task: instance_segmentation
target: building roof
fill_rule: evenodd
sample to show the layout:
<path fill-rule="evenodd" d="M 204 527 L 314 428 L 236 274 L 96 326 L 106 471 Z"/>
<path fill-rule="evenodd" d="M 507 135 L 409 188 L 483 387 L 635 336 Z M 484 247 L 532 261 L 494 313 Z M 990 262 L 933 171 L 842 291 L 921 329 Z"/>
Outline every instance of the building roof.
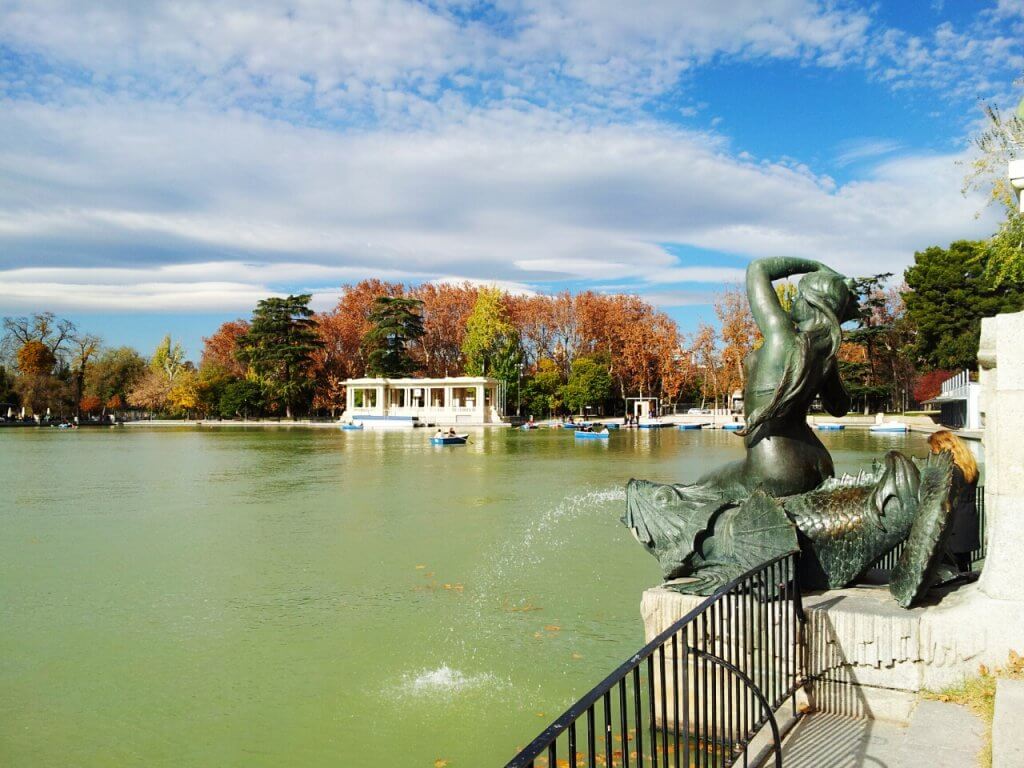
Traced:
<path fill-rule="evenodd" d="M 368 377 L 348 379 L 343 382 L 346 386 L 411 386 L 416 387 L 443 386 L 495 385 L 501 383 L 497 379 L 486 377 L 464 377 L 424 378 L 400 378 Z"/>

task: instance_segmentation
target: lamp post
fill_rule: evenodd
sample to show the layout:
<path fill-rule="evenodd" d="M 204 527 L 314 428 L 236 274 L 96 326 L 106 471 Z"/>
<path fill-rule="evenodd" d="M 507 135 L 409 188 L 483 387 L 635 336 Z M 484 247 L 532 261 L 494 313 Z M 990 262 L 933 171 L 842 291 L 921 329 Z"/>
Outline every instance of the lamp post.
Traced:
<path fill-rule="evenodd" d="M 520 362 L 518 365 L 517 390 L 517 417 L 521 417 L 521 384 L 522 374 L 524 367 L 524 363 Z"/>

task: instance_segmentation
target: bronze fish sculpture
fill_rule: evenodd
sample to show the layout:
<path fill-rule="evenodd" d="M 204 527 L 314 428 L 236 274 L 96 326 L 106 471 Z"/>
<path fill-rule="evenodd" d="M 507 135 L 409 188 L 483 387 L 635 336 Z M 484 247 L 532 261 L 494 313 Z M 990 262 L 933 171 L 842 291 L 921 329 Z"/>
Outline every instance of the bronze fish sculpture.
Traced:
<path fill-rule="evenodd" d="M 688 581 L 672 585 L 675 590 L 704 595 L 710 594 L 748 570 L 779 555 L 799 550 L 798 579 L 806 589 L 840 588 L 853 582 L 895 546 L 905 541 L 904 551 L 890 578 L 890 588 L 897 601 L 906 608 L 920 600 L 939 574 L 950 522 L 951 459 L 948 454 L 933 454 L 918 462 L 891 450 L 880 463 L 857 475 L 828 479 L 811 492 L 774 498 L 760 488 L 740 499 L 714 485 L 671 485 L 631 479 L 627 487 L 627 509 L 623 521 L 637 539 L 660 563 L 666 580 L 690 577 Z"/>

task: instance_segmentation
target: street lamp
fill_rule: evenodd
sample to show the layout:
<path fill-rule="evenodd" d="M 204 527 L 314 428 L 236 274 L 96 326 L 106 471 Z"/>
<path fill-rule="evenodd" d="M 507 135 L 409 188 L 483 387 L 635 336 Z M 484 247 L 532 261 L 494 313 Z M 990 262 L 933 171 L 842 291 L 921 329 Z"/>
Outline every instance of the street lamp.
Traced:
<path fill-rule="evenodd" d="M 517 391 L 517 417 L 521 418 L 521 384 L 522 374 L 524 367 L 524 363 L 520 362 L 518 366 Z"/>

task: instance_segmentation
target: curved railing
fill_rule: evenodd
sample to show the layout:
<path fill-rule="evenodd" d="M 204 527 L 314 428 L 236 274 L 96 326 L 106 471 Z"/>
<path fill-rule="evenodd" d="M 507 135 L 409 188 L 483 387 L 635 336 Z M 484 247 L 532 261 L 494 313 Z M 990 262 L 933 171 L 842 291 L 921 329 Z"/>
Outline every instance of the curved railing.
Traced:
<path fill-rule="evenodd" d="M 803 627 L 805 622 L 796 575 L 796 550 L 762 564 L 735 579 L 662 632 L 559 717 L 508 763 L 506 768 L 645 768 L 689 768 L 693 766 L 730 766 L 745 753 L 756 735 L 768 724 L 775 749 L 775 765 L 781 768 L 780 735 L 774 712 L 803 685 Z"/>

